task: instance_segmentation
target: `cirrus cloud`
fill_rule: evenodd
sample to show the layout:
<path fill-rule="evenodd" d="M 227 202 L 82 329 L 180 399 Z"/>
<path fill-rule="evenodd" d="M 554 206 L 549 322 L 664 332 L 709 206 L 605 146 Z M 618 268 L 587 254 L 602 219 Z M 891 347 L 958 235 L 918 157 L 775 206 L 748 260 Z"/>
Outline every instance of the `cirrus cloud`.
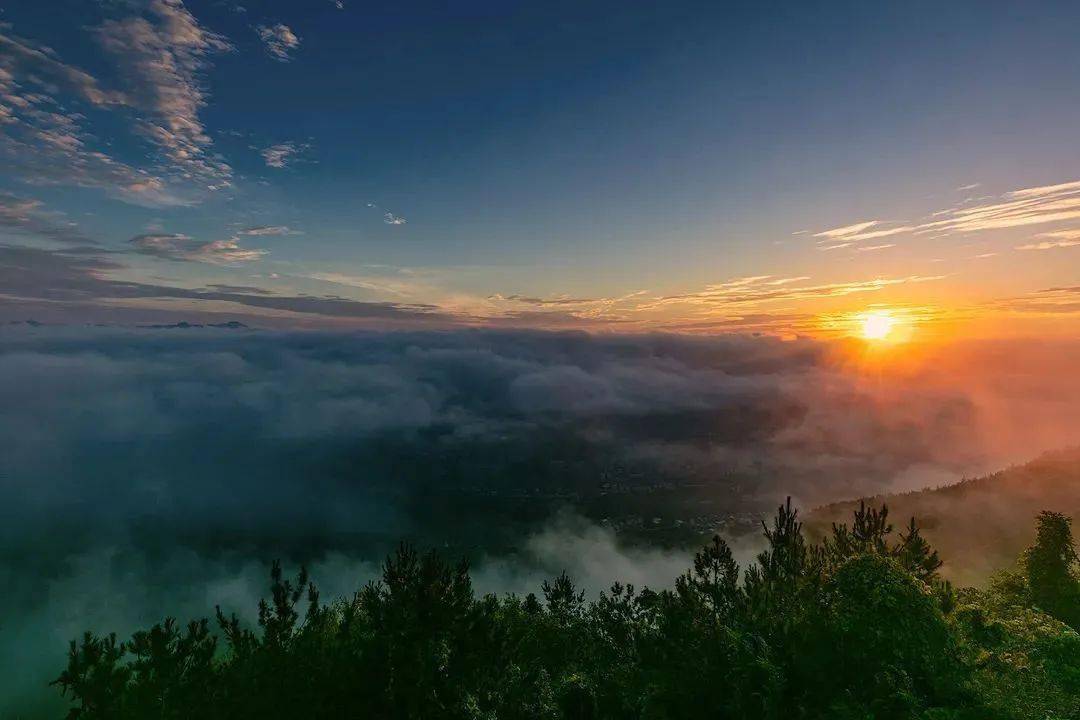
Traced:
<path fill-rule="evenodd" d="M 290 53 L 300 45 L 300 39 L 288 26 L 281 23 L 277 23 L 273 25 L 258 25 L 255 29 L 260 39 L 265 45 L 268 53 L 275 59 L 281 62 L 289 62 L 292 58 Z"/>

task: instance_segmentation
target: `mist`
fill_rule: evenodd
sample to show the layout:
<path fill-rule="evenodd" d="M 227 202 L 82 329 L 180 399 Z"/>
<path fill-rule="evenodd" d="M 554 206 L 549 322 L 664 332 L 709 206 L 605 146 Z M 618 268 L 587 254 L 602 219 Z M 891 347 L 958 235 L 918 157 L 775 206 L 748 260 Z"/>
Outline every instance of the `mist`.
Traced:
<path fill-rule="evenodd" d="M 839 499 L 937 484 L 988 471 L 1076 441 L 1080 427 L 1080 342 L 994 342 L 924 349 L 898 364 L 867 366 L 846 344 L 761 337 L 596 336 L 574 332 L 285 333 L 223 328 L 152 329 L 35 327 L 0 327 L 0 564 L 7 593 L 0 608 L 0 675 L 11 679 L 0 715 L 50 696 L 44 684 L 59 671 L 66 642 L 86 630 L 127 632 L 169 616 L 203 617 L 215 606 L 250 614 L 264 591 L 270 561 L 279 557 L 293 570 L 306 563 L 325 597 L 346 596 L 377 575 L 383 557 L 403 539 L 471 560 L 477 591 L 526 593 L 565 569 L 591 595 L 617 581 L 665 586 L 690 565 L 690 540 L 717 531 L 730 538 L 744 567 L 756 551 L 758 519 L 789 494 L 803 507 Z"/>

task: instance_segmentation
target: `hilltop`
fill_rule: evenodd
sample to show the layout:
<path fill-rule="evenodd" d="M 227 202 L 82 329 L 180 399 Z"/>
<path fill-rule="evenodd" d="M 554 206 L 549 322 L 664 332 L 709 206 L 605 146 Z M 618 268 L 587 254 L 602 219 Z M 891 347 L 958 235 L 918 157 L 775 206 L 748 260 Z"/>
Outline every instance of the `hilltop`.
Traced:
<path fill-rule="evenodd" d="M 956 484 L 918 491 L 861 498 L 869 505 L 887 504 L 891 522 L 899 527 L 911 516 L 916 517 L 925 537 L 947 560 L 941 574 L 961 584 L 981 583 L 994 571 L 1012 565 L 1018 554 L 1034 540 L 1032 519 L 1043 509 L 1053 509 L 1075 518 L 1080 517 L 1080 446 L 1045 454 L 1030 462 L 981 477 L 964 480 Z M 828 531 L 832 522 L 846 521 L 861 500 L 856 499 L 819 507 L 809 513 L 806 523 L 808 534 L 817 538 Z"/>

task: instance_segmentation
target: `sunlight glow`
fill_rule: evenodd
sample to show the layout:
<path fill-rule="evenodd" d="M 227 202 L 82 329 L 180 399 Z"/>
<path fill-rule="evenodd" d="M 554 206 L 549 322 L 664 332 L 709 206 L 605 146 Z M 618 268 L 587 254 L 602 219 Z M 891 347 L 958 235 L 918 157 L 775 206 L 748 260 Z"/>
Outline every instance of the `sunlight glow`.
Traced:
<path fill-rule="evenodd" d="M 891 314 L 885 311 L 875 311 L 864 315 L 861 319 L 861 331 L 862 337 L 868 340 L 883 340 L 887 338 L 892 330 L 895 321 Z"/>

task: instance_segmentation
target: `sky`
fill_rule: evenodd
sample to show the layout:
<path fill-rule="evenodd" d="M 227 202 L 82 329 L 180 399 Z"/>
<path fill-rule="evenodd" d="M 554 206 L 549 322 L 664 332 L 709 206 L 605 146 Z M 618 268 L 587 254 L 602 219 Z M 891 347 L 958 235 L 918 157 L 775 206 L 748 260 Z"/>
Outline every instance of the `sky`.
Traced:
<path fill-rule="evenodd" d="M 356 0 L 59 0 L 0 7 L 0 320 L 118 324 L 237 321 L 274 328 L 577 328 L 596 331 L 759 332 L 784 336 L 851 334 L 868 312 L 888 312 L 907 337 L 1077 336 L 1080 307 L 1080 93 L 1075 39 L 1080 9 L 1075 3 L 613 3 L 367 3 Z"/>

